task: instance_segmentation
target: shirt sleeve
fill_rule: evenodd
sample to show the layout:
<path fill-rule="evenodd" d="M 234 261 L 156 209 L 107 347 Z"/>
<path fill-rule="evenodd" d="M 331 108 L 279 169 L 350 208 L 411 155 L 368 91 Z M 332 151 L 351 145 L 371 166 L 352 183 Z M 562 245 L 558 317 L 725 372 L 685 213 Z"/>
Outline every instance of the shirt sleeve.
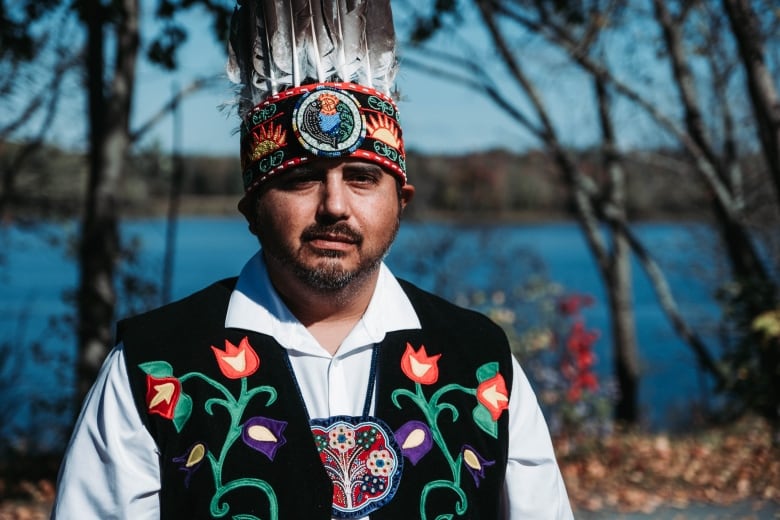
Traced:
<path fill-rule="evenodd" d="M 64 520 L 77 519 L 158 519 L 160 482 L 159 457 L 155 442 L 142 422 L 134 402 L 129 383 L 122 345 L 110 352 L 85 400 L 66 451 L 58 478 L 57 492 L 51 518 Z"/>
<path fill-rule="evenodd" d="M 574 519 L 563 480 L 557 463 L 548 429 L 535 395 L 527 378 L 516 359 L 513 358 L 513 381 L 509 406 L 509 436 L 508 459 L 505 483 L 506 518 L 513 520 L 527 519 L 562 520 Z"/>

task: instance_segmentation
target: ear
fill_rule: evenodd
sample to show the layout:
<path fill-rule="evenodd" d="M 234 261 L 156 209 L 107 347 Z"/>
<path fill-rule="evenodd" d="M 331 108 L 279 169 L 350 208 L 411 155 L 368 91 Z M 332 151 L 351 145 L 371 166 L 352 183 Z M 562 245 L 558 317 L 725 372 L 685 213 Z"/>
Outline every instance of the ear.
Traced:
<path fill-rule="evenodd" d="M 410 184 L 405 184 L 400 187 L 400 200 L 401 208 L 404 209 L 408 203 L 412 200 L 414 196 L 415 190 L 414 186 Z"/>
<path fill-rule="evenodd" d="M 248 223 L 248 227 L 251 233 L 257 236 L 258 225 L 257 220 L 258 220 L 257 211 L 257 198 L 254 196 L 246 196 L 240 200 L 238 204 L 238 211 L 244 216 Z"/>

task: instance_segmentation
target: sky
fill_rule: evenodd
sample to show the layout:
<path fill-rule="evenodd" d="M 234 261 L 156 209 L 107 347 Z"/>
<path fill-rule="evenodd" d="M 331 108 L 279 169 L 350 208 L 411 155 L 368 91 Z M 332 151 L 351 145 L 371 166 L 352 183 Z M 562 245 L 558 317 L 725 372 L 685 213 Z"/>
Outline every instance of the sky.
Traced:
<path fill-rule="evenodd" d="M 184 88 L 195 79 L 222 75 L 216 86 L 189 96 L 181 103 L 182 138 L 180 151 L 184 153 L 227 156 L 239 154 L 238 117 L 224 106 L 230 104 L 234 96 L 232 86 L 225 75 L 226 43 L 215 39 L 210 24 L 210 16 L 197 8 L 180 18 L 188 31 L 188 40 L 178 51 L 178 67 L 173 73 L 150 64 L 139 54 L 131 128 L 138 129 L 163 107 L 176 89 Z M 405 57 L 413 54 L 401 45 L 399 51 L 400 68 L 397 78 L 397 87 L 401 93 L 399 103 L 406 150 L 430 154 L 459 155 L 481 150 L 502 149 L 519 152 L 539 147 L 539 143 L 517 122 L 513 120 L 482 93 L 421 71 L 405 63 Z M 597 139 L 592 88 L 589 80 L 571 66 L 549 46 L 524 35 L 512 34 L 518 46 L 523 66 L 537 86 L 565 145 L 579 147 L 589 146 Z M 86 141 L 86 111 L 80 79 L 75 78 L 70 86 L 73 93 L 52 122 L 52 140 L 65 148 L 83 148 Z M 465 12 L 458 35 L 442 32 L 433 42 L 434 47 L 450 51 L 461 48 L 459 38 L 475 46 L 477 60 L 496 71 L 500 71 L 499 61 L 474 13 Z M 658 142 L 658 132 L 635 107 L 628 106 L 625 110 L 616 110 L 617 124 L 620 128 L 618 138 L 628 146 L 644 146 Z M 160 121 L 140 142 L 140 147 L 156 147 L 165 153 L 173 150 L 173 122 L 170 116 Z M 158 0 L 142 0 L 142 37 L 149 39 L 155 28 L 154 7 Z M 646 68 L 658 59 L 651 56 L 641 56 L 636 49 L 628 53 L 637 66 Z M 502 88 L 515 84 L 504 71 L 495 75 Z M 523 93 L 509 90 L 509 101 L 523 103 Z M 669 89 L 647 84 L 650 92 L 665 96 Z M 651 65 L 648 76 L 663 81 L 664 75 Z M 409 7 L 401 0 L 393 0 L 398 27 L 398 5 Z M 31 125 L 35 127 L 50 123 L 48 119 Z M 21 89 L 20 103 L 28 93 Z M 19 106 L 11 101 L 6 107 Z"/>
<path fill-rule="evenodd" d="M 397 79 L 397 85 L 402 95 L 399 105 L 405 141 L 407 149 L 428 153 L 458 154 L 494 148 L 521 150 L 527 148 L 532 142 L 515 123 L 486 98 L 464 87 L 429 76 L 403 64 L 403 48 L 399 52 L 401 63 Z M 140 65 L 138 71 L 133 124 L 137 127 L 158 111 L 170 95 L 176 84 L 180 88 L 190 83 L 194 78 L 224 73 L 226 55 L 224 43 L 216 41 L 209 26 L 207 17 L 196 11 L 185 17 L 190 36 L 179 54 L 179 68 L 175 73 L 166 72 L 145 62 Z M 221 86 L 191 95 L 182 103 L 182 148 L 184 152 L 221 155 L 238 154 L 237 115 L 219 107 L 233 98 L 230 84 L 225 76 Z M 155 143 L 165 150 L 170 150 L 172 141 L 172 121 L 170 117 L 162 121 L 144 141 L 145 144 Z"/>

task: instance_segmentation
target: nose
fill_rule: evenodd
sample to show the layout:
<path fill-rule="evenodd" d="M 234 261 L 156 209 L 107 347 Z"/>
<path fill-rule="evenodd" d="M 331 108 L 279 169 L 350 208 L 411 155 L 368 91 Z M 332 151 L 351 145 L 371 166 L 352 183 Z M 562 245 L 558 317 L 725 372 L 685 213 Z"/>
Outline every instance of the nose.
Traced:
<path fill-rule="evenodd" d="M 329 172 L 325 177 L 321 190 L 321 197 L 318 212 L 319 217 L 325 220 L 342 220 L 348 218 L 349 214 L 348 194 L 346 186 L 342 177 L 335 172 Z"/>

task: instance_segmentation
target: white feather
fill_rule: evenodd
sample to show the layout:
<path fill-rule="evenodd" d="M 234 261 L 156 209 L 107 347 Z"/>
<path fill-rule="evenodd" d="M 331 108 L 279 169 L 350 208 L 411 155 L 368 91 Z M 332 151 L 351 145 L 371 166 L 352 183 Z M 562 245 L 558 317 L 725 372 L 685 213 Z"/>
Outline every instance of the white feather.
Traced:
<path fill-rule="evenodd" d="M 359 83 L 387 94 L 392 92 L 397 66 L 395 51 L 395 41 L 390 0 L 241 0 L 233 16 L 226 72 L 231 81 L 242 86 L 240 105 L 245 111 L 273 94 L 309 81 L 339 81 Z"/>

